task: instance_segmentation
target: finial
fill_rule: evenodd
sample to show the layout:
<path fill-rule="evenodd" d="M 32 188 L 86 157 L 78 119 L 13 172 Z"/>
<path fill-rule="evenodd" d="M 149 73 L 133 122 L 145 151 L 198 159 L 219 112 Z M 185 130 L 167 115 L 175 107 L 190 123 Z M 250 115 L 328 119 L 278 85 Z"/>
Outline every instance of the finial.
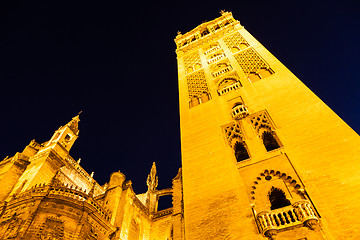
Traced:
<path fill-rule="evenodd" d="M 90 176 L 92 179 L 94 175 L 94 172 L 92 172 Z"/>
<path fill-rule="evenodd" d="M 156 166 L 155 162 L 153 162 L 151 170 L 149 175 L 148 176 L 147 181 L 148 191 L 155 191 L 157 187 L 158 183 L 158 177 L 156 176 L 157 172 L 156 170 Z"/>
<path fill-rule="evenodd" d="M 227 12 L 224 10 L 222 10 L 220 11 L 221 15 L 223 15 Z"/>
<path fill-rule="evenodd" d="M 79 158 L 77 162 L 77 164 L 80 164 L 81 160 L 81 158 Z"/>
<path fill-rule="evenodd" d="M 180 31 L 177 31 L 177 35 L 182 35 Z"/>
<path fill-rule="evenodd" d="M 70 129 L 71 129 L 77 136 L 79 132 L 78 127 L 78 123 L 80 120 L 79 115 L 80 115 L 82 111 L 81 111 L 74 117 L 73 117 L 71 121 L 67 124 Z"/>

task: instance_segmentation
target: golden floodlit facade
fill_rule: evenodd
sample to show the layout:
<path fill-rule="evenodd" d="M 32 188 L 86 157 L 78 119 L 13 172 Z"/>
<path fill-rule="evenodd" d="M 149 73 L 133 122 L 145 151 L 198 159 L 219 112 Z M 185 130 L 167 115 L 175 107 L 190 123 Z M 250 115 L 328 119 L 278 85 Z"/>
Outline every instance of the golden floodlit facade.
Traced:
<path fill-rule="evenodd" d="M 79 134 L 79 116 L 75 116 L 70 122 L 56 130 L 50 140 L 44 143 L 37 143 L 34 139 L 23 151 L 0 161 L 0 239 L 93 240 L 148 240 L 279 239 L 309 240 L 326 239 L 360 239 L 360 206 L 358 202 L 360 186 L 360 137 L 267 50 L 234 19 L 231 13 L 222 11 L 220 17 L 200 25 L 186 34 L 178 33 L 175 39 L 178 63 L 182 167 L 172 181 L 172 187 L 167 189 L 157 189 L 158 181 L 155 162 L 152 166 L 146 182 L 148 189 L 146 193 L 137 194 L 133 191 L 131 182 L 120 171 L 112 173 L 108 183 L 101 185 L 81 167 L 80 160 L 75 160 L 68 154 Z M 172 208 L 158 209 L 159 198 L 172 197 Z"/>

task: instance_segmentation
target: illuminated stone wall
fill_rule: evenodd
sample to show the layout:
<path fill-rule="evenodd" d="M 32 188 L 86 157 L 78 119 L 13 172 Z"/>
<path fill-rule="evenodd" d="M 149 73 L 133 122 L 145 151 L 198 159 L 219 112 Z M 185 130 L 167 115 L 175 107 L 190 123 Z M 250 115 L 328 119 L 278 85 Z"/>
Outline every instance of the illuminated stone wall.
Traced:
<path fill-rule="evenodd" d="M 68 124 L 59 128 L 48 142 L 40 144 L 33 140 L 22 152 L 6 158 L 0 162 L 0 239 L 51 239 L 66 240 L 70 239 L 87 240 L 120 240 L 157 239 L 162 240 L 183 239 L 181 234 L 177 237 L 173 237 L 173 227 L 183 223 L 178 219 L 182 212 L 182 188 L 181 176 L 174 177 L 175 194 L 173 188 L 157 190 L 157 176 L 155 162 L 153 165 L 147 181 L 149 191 L 138 195 L 133 191 L 131 181 L 126 181 L 125 175 L 119 171 L 111 174 L 109 182 L 101 187 L 93 177 L 93 173 L 89 174 L 80 166 L 80 158 L 77 162 L 68 154 L 79 133 L 78 128 L 79 116 L 75 116 Z M 157 211 L 158 198 L 164 195 L 175 196 L 174 205 L 178 215 L 173 216 L 173 208 Z"/>
<path fill-rule="evenodd" d="M 202 24 L 185 34 L 178 33 L 175 41 L 177 46 L 179 85 L 180 113 L 185 234 L 186 239 L 261 239 L 265 238 L 290 239 L 358 239 L 360 235 L 357 230 L 360 225 L 358 215 L 360 208 L 358 202 L 360 185 L 359 136 L 268 51 L 228 12 L 222 12 L 220 17 Z M 190 76 L 201 76 L 200 86 L 207 86 L 208 99 L 198 98 L 194 101 L 191 94 L 198 79 Z M 191 67 L 193 62 L 198 67 Z"/>
<path fill-rule="evenodd" d="M 22 152 L 6 158 L 0 162 L 0 239 L 156 240 L 271 239 L 358 239 L 360 223 L 358 202 L 360 185 L 359 136 L 241 26 L 229 12 L 223 12 L 219 18 L 202 24 L 186 34 L 179 33 L 176 39 L 178 62 L 181 135 L 182 167 L 172 181 L 172 188 L 159 190 L 155 162 L 151 169 L 146 183 L 148 187 L 147 193 L 135 194 L 131 182 L 119 171 L 111 174 L 109 182 L 102 186 L 80 166 L 81 161 L 72 158 L 68 153 L 79 135 L 78 125 L 79 115 L 57 130 L 49 141 L 40 144 L 33 140 Z M 172 208 L 158 210 L 158 198 L 167 195 L 172 195 Z"/>

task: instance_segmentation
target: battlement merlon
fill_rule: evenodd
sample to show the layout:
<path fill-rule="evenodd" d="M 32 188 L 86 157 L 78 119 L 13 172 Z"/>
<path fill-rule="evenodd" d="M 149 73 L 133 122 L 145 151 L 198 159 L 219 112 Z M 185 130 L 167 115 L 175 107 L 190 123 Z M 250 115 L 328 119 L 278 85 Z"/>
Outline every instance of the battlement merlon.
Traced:
<path fill-rule="evenodd" d="M 239 21 L 234 19 L 232 13 L 230 12 L 225 11 L 221 11 L 221 16 L 213 20 L 205 22 L 201 24 L 192 30 L 182 35 L 180 31 L 174 40 L 177 46 L 177 51 L 182 49 L 190 45 L 195 42 L 199 42 L 196 40 L 206 38 L 211 35 L 229 25 L 233 25 L 237 24 L 241 25 Z"/>

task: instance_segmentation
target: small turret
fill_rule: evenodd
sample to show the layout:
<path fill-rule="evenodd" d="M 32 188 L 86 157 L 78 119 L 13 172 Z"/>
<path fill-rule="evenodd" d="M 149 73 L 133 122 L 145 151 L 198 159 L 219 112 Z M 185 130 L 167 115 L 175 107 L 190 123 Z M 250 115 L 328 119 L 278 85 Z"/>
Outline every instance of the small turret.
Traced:
<path fill-rule="evenodd" d="M 107 190 L 106 190 L 104 202 L 106 208 L 110 210 L 112 212 L 111 221 L 112 224 L 119 224 L 117 223 L 122 220 L 118 217 L 122 215 L 121 214 L 117 214 L 122 211 L 121 206 L 120 208 L 122 197 L 122 190 L 123 192 L 122 186 L 126 178 L 124 174 L 119 171 L 111 174 L 110 179 Z"/>
<path fill-rule="evenodd" d="M 80 121 L 79 117 L 79 113 L 77 116 L 73 117 L 71 121 L 65 125 L 60 127 L 58 130 L 56 130 L 51 139 L 47 142 L 46 146 L 50 146 L 54 145 L 59 144 L 69 152 L 71 148 L 74 143 L 78 137 L 79 131 L 78 126 L 78 122 Z"/>
<path fill-rule="evenodd" d="M 109 183 L 108 188 L 109 189 L 119 186 L 122 187 L 123 183 L 124 183 L 125 179 L 126 178 L 124 174 L 119 171 L 118 172 L 114 172 L 111 174 Z"/>

